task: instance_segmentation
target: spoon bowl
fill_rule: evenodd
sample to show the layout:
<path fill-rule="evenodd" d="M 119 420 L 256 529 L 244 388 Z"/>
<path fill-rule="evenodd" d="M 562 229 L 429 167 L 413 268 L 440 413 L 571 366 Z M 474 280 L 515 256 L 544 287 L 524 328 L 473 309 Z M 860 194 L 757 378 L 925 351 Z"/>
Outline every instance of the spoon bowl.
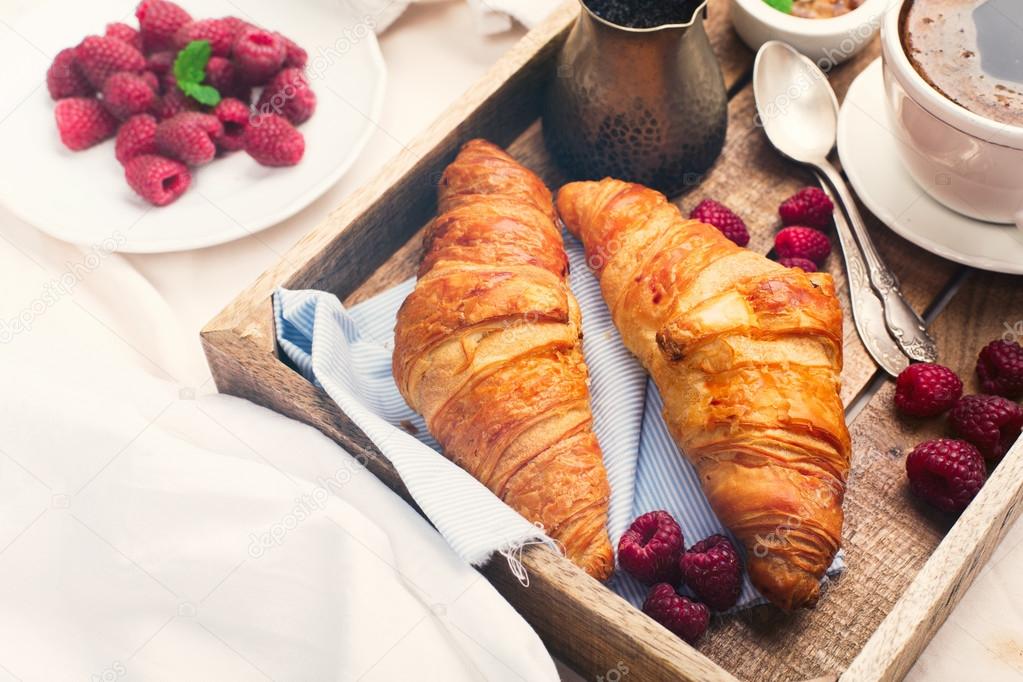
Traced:
<path fill-rule="evenodd" d="M 771 40 L 760 49 L 755 60 L 753 81 L 755 98 L 759 120 L 773 146 L 790 158 L 801 163 L 815 164 L 826 158 L 836 143 L 837 134 L 838 102 L 823 72 L 810 60 L 785 43 Z"/>

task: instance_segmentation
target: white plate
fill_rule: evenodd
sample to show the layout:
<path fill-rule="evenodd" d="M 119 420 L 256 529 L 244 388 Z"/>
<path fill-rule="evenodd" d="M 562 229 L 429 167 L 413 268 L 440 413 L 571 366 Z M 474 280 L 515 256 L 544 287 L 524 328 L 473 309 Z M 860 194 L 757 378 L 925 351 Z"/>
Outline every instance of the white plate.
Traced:
<path fill-rule="evenodd" d="M 880 57 L 867 67 L 851 85 L 841 109 L 838 130 L 838 148 L 844 170 L 861 200 L 873 213 L 896 233 L 924 249 L 950 260 L 981 269 L 1012 274 L 1023 274 L 1023 232 L 1012 225 L 999 225 L 978 221 L 948 209 L 933 199 L 916 184 L 900 160 L 885 104 L 881 62 Z"/>
<path fill-rule="evenodd" d="M 307 140 L 303 161 L 291 168 L 265 168 L 240 151 L 194 170 L 191 188 L 169 207 L 152 207 L 134 194 L 125 181 L 111 140 L 83 152 L 71 152 L 61 144 L 54 123 L 52 102 L 43 84 L 46 65 L 33 74 L 32 92 L 0 91 L 0 119 L 0 146 L 6 159 L 26 159 L 26 164 L 0 163 L 0 201 L 20 218 L 55 237 L 74 243 L 116 245 L 118 251 L 140 253 L 164 252 L 204 247 L 244 237 L 291 217 L 331 187 L 354 162 L 371 135 L 383 105 L 386 71 L 372 27 L 373 17 L 356 17 L 341 3 L 324 1 L 284 2 L 277 0 L 214 0 L 202 3 L 193 0 L 180 3 L 197 18 L 235 15 L 290 36 L 310 53 L 307 73 L 319 101 L 315 115 L 299 128 Z M 84 3 L 73 0 L 50 0 L 12 26 L 23 46 L 25 68 L 40 69 L 40 53 L 54 54 L 63 47 L 76 44 L 87 34 L 102 33 L 107 22 L 120 20 L 135 26 L 134 0 L 101 0 Z"/>

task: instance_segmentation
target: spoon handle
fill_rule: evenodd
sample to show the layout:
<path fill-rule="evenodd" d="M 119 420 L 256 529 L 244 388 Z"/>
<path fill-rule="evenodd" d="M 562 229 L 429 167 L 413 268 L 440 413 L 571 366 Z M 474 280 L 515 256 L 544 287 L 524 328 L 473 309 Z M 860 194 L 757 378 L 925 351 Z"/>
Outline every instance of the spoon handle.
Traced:
<path fill-rule="evenodd" d="M 883 303 L 871 286 L 864 257 L 851 231 L 843 213 L 839 210 L 834 216 L 837 233 L 845 266 L 853 320 L 860 338 L 868 352 L 877 364 L 894 378 L 909 365 L 909 360 L 892 338 L 886 327 Z M 818 177 L 826 194 L 837 204 L 835 194 L 819 172 Z"/>
<path fill-rule="evenodd" d="M 927 330 L 924 322 L 906 301 L 899 288 L 898 280 L 885 264 L 876 250 L 848 187 L 836 169 L 825 159 L 818 167 L 821 174 L 838 196 L 840 205 L 847 217 L 864 255 L 871 284 L 880 296 L 883 303 L 885 322 L 889 331 L 904 353 L 914 360 L 924 362 L 935 362 L 937 358 L 937 345 Z"/>

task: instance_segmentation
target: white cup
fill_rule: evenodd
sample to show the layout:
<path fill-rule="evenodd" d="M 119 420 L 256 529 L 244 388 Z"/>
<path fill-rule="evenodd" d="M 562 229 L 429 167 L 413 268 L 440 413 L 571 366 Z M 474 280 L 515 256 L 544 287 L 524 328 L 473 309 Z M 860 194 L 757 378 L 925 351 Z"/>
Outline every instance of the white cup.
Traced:
<path fill-rule="evenodd" d="M 900 35 L 900 20 L 903 9 L 911 0 L 895 0 L 882 20 L 881 35 L 884 80 L 888 112 L 893 125 L 900 157 L 917 183 L 934 199 L 953 210 L 979 220 L 997 223 L 1015 223 L 1023 230 L 1023 127 L 1010 125 L 980 116 L 951 101 L 931 86 L 916 70 L 905 53 Z"/>

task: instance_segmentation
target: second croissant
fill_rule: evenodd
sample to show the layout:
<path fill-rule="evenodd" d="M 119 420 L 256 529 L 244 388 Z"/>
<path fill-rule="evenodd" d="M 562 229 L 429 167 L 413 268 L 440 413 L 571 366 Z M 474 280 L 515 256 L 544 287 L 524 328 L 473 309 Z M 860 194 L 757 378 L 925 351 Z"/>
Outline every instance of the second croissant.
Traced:
<path fill-rule="evenodd" d="M 607 179 L 569 184 L 560 190 L 556 206 L 568 229 L 582 240 L 622 340 L 654 378 L 664 400 L 664 417 L 675 442 L 696 469 L 706 495 L 718 518 L 746 545 L 748 573 L 755 587 L 773 603 L 787 610 L 816 604 L 820 581 L 840 546 L 842 507 L 851 448 L 839 392 L 842 361 L 842 317 L 830 275 L 787 268 L 730 242 L 714 227 L 683 217 L 663 195 L 640 185 Z"/>

